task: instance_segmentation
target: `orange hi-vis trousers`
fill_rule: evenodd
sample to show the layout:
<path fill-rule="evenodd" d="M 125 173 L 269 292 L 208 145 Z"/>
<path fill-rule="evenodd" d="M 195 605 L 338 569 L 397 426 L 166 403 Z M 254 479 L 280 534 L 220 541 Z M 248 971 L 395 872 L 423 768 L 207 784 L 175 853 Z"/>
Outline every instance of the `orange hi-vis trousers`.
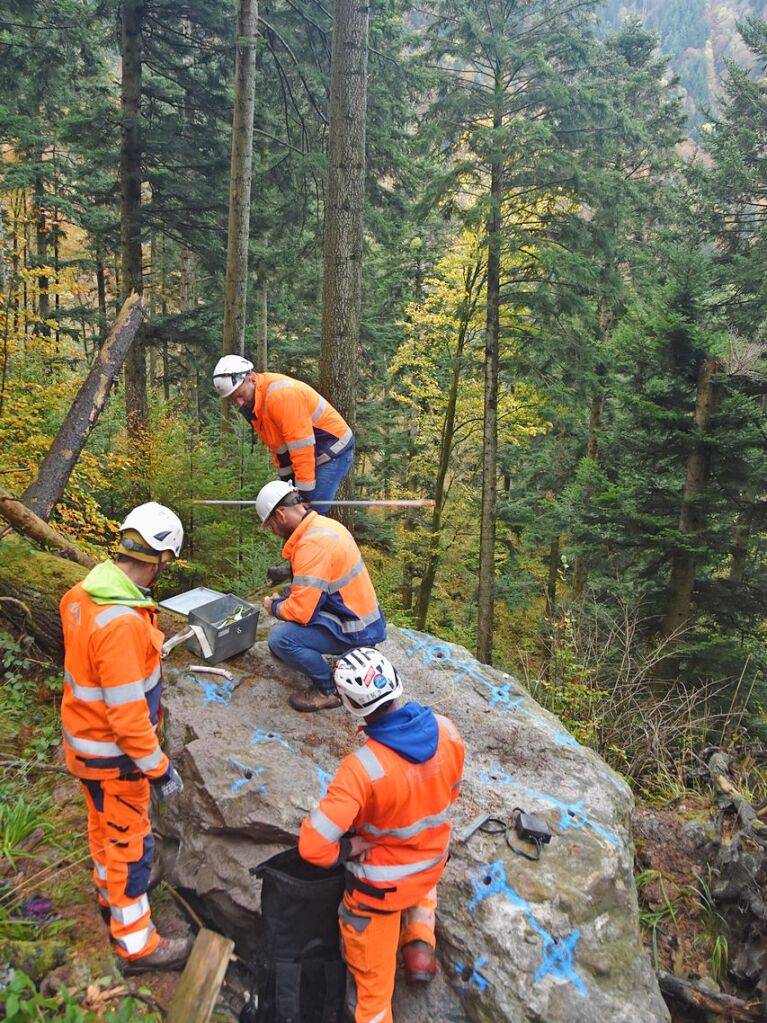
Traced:
<path fill-rule="evenodd" d="M 406 909 L 387 912 L 371 911 L 361 894 L 358 900 L 353 893 L 345 893 L 339 912 L 339 926 L 346 964 L 356 983 L 357 1001 L 354 1018 L 356 1023 L 393 1023 L 391 1004 L 394 989 L 398 947 L 420 939 L 434 948 L 436 944 L 434 929 L 435 924 L 436 892 L 435 886 L 415 905 Z"/>
<path fill-rule="evenodd" d="M 149 954 L 157 948 L 160 938 L 152 922 L 147 892 L 153 856 L 154 844 L 149 816 L 150 786 L 145 777 L 81 781 L 88 808 L 89 845 L 94 867 L 93 876 L 100 906 L 109 911 L 111 936 L 118 954 L 122 958 L 133 959 Z"/>

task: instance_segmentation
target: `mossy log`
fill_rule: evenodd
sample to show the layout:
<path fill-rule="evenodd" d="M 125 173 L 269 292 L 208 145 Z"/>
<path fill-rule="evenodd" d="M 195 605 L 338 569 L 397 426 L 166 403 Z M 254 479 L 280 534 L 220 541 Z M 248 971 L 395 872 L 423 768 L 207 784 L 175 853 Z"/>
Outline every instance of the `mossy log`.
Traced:
<path fill-rule="evenodd" d="M 86 568 L 91 568 L 96 564 L 96 560 L 55 530 L 26 506 L 21 500 L 0 487 L 0 514 L 13 528 L 16 532 L 44 548 L 52 548 L 61 552 L 63 556 Z"/>
<path fill-rule="evenodd" d="M 59 615 L 59 604 L 65 592 L 86 576 L 87 569 L 64 558 L 36 548 L 20 538 L 11 537 L 0 541 L 0 628 L 4 621 L 12 624 L 15 630 L 31 635 L 39 647 L 58 661 L 63 660 L 63 639 Z M 184 620 L 175 615 L 161 611 L 158 622 L 160 629 L 168 636 L 184 628 Z"/>
<path fill-rule="evenodd" d="M 66 559 L 37 549 L 20 539 L 6 538 L 0 544 L 0 621 L 10 621 L 16 628 L 32 636 L 39 647 L 57 659 L 63 656 L 63 640 L 59 615 L 59 602 L 66 591 L 85 576 L 86 569 Z"/>

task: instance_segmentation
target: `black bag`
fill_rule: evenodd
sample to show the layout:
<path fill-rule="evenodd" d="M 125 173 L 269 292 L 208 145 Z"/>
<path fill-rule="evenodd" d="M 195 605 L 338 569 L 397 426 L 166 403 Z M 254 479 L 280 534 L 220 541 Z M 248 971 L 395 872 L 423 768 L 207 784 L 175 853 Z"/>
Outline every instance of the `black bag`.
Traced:
<path fill-rule="evenodd" d="M 249 872 L 263 881 L 261 908 L 264 931 L 264 951 L 257 964 L 258 1009 L 256 1017 L 257 1023 L 340 1023 L 345 998 L 346 970 L 341 954 L 338 924 L 338 908 L 344 892 L 344 867 L 328 869 L 319 868 L 303 860 L 296 849 L 290 849 L 272 857 Z"/>

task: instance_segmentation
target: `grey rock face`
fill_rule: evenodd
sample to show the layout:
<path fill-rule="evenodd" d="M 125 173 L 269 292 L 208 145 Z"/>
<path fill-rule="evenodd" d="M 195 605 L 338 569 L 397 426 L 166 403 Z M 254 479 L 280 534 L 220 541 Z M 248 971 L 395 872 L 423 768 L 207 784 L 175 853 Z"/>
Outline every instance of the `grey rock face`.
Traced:
<path fill-rule="evenodd" d="M 557 719 L 538 706 L 517 681 L 474 660 L 466 650 L 423 634 L 392 628 L 382 649 L 402 673 L 407 698 L 429 705 L 455 722 L 468 748 L 463 792 L 454 809 L 452 854 L 439 888 L 438 950 L 444 973 L 426 990 L 410 990 L 398 982 L 393 1010 L 398 1023 L 445 1020 L 491 1023 L 662 1023 L 670 1018 L 639 937 L 637 898 L 632 875 L 633 852 L 629 828 L 633 800 L 628 786 L 593 753 L 577 744 Z M 190 894 L 211 922 L 233 937 L 245 956 L 258 946 L 259 885 L 251 880 L 248 869 L 296 840 L 302 819 L 322 795 L 341 758 L 358 745 L 355 722 L 341 709 L 306 715 L 291 711 L 286 698 L 306 681 L 271 658 L 265 643 L 257 643 L 249 652 L 226 664 L 236 681 L 188 673 L 178 652 L 165 669 L 166 748 L 185 779 L 185 790 L 178 800 L 160 808 L 163 865 L 170 881 Z M 481 812 L 509 821 L 515 806 L 545 818 L 554 836 L 535 863 L 512 853 L 503 834 L 476 833 L 464 843 L 454 837 Z"/>

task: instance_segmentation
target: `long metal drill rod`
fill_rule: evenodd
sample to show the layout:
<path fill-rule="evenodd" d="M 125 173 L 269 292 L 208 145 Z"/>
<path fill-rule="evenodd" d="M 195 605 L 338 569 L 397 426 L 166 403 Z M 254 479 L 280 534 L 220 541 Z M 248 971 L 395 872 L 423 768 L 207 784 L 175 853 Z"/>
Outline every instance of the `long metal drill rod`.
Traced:
<path fill-rule="evenodd" d="M 422 508 L 433 507 L 435 502 L 430 499 L 418 499 L 412 500 L 402 499 L 400 500 L 354 500 L 322 501 L 317 503 L 334 507 L 349 506 L 368 506 Z M 194 499 L 192 503 L 204 505 L 249 506 L 255 506 L 256 500 L 218 500 Z"/>

